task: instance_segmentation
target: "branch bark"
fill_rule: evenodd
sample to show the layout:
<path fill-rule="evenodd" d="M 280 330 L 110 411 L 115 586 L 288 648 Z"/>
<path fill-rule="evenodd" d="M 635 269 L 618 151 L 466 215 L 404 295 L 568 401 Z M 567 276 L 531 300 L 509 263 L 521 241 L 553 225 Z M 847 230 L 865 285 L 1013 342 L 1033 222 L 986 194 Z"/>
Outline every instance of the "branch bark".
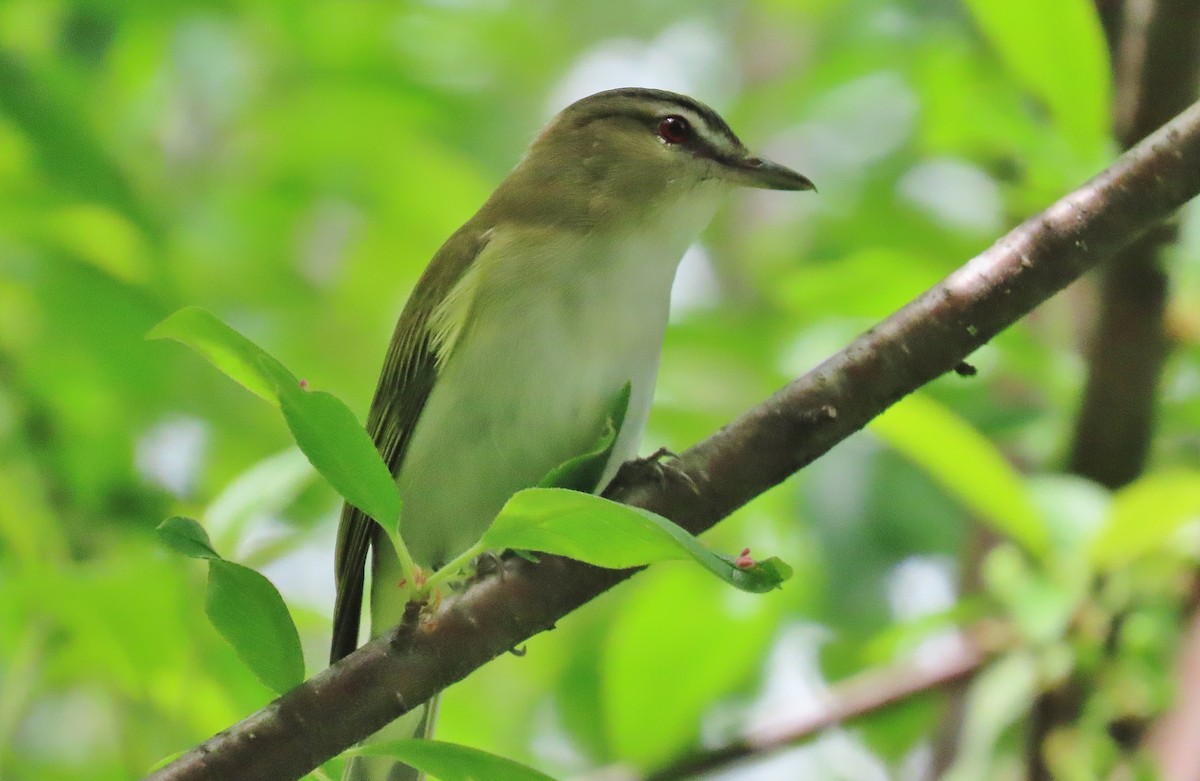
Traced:
<path fill-rule="evenodd" d="M 1200 192 L 1200 107 L 1198 103 L 1085 185 L 1026 222 L 851 345 L 682 455 L 679 465 L 700 489 L 696 492 L 676 481 L 621 484 L 607 492 L 612 498 L 655 511 L 698 533 L 829 450 L 905 395 L 957 366 L 967 355 Z M 411 612 L 403 624 L 150 776 L 156 781 L 206 779 L 295 779 L 534 634 L 553 627 L 554 622 L 633 573 L 599 569 L 565 559 L 545 557 L 536 565 L 518 558 L 507 560 L 493 575 L 444 602 L 431 618 L 419 621 Z"/>
<path fill-rule="evenodd" d="M 1159 382 L 1169 346 L 1164 319 L 1168 290 L 1168 277 L 1159 260 L 1162 249 L 1175 241 L 1175 226 L 1164 225 L 1127 247 L 1104 269 L 1094 332 L 1090 339 L 1088 378 L 1076 426 L 1069 470 L 1114 489 L 1131 481 L 1142 472 L 1148 454 Z M 1109 41 L 1118 41 L 1114 54 L 1116 134 L 1127 149 L 1196 99 L 1200 65 L 1200 5 L 1195 0 L 1127 0 L 1119 34 L 1110 30 Z M 1109 19 L 1106 30 L 1115 23 Z"/>

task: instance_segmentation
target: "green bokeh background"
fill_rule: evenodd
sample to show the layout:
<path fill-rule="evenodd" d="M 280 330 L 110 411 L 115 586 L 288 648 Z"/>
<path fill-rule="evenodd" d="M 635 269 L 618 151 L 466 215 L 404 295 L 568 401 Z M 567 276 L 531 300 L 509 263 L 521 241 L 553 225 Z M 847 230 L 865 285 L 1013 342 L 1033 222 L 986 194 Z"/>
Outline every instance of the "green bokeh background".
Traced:
<path fill-rule="evenodd" d="M 587 92 L 631 83 L 686 91 L 719 109 L 749 146 L 812 177 L 820 194 L 744 193 L 727 204 L 683 266 L 646 447 L 686 448 L 843 344 L 1111 160 L 1109 66 L 1099 25 L 1084 0 L 996 3 L 947 0 L 745 0 L 738 2 L 243 0 L 6 0 L 0 4 L 0 779 L 129 779 L 270 701 L 203 617 L 203 566 L 162 549 L 152 530 L 168 514 L 200 517 L 223 555 L 260 568 L 281 587 L 301 630 L 310 674 L 322 668 L 328 639 L 337 497 L 305 467 L 278 415 L 177 345 L 143 340 L 152 324 L 183 305 L 203 305 L 262 345 L 315 387 L 333 391 L 364 415 L 394 321 L 412 284 L 441 241 L 474 211 L 556 109 Z M 529 643 L 527 655 L 504 657 L 446 693 L 439 736 L 507 755 L 563 777 L 615 761 L 649 769 L 783 708 L 812 703 L 829 680 L 907 655 L 929 631 L 895 628 L 955 604 L 962 552 L 975 526 L 956 493 L 868 433 L 855 436 L 796 478 L 741 510 L 706 538 L 717 549 L 783 556 L 798 572 L 781 592 L 743 595 L 681 564 L 656 566 Z M 981 433 L 1027 474 L 1059 469 L 1084 375 L 1080 346 L 1093 300 L 1086 283 L 1061 295 L 973 357 L 978 376 L 941 378 L 926 391 Z M 1200 236 L 1190 223 L 1170 263 L 1175 279 L 1170 326 L 1178 348 L 1169 363 L 1151 465 L 1157 470 L 1198 463 L 1200 424 Z M 769 772 L 825 778 L 891 778 L 933 734 L 940 714 L 933 699 L 890 712 Z M 1021 748 L 1015 740 L 994 749 L 997 768 Z"/>

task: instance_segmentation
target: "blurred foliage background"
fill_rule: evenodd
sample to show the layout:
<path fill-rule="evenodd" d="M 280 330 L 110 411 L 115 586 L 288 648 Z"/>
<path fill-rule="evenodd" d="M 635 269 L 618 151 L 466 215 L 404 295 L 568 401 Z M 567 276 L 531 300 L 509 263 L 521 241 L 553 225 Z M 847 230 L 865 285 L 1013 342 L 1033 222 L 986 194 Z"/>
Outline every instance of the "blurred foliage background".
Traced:
<path fill-rule="evenodd" d="M 718 108 L 751 147 L 812 177 L 820 196 L 745 193 L 728 205 L 682 265 L 647 446 L 683 449 L 836 350 L 1022 220 L 1101 168 L 1114 156 L 1109 59 L 1101 24 L 1087 1 L 773 0 L 709 1 L 321 0 L 4 0 L 0 5 L 0 779 L 126 779 L 223 728 L 271 699 L 204 619 L 202 566 L 163 550 L 152 530 L 169 513 L 201 517 L 221 553 L 261 569 L 282 589 L 299 623 L 311 674 L 325 665 L 337 498 L 293 448 L 280 418 L 181 347 L 143 339 L 154 322 L 187 303 L 207 307 L 364 416 L 394 320 L 425 262 L 513 165 L 539 126 L 570 100 L 603 88 L 640 84 L 688 92 Z M 1109 727 L 1119 715 L 1151 716 L 1169 703 L 1173 646 L 1187 613 L 1200 442 L 1200 229 L 1190 220 L 1167 262 L 1174 281 L 1167 325 L 1175 347 L 1166 369 L 1142 504 L 1061 474 L 1086 368 L 1081 345 L 1094 314 L 1092 285 L 1076 285 L 975 355 L 976 377 L 947 376 L 926 389 L 926 404 L 899 424 L 857 436 L 711 533 L 714 548 L 780 555 L 798 570 L 783 590 L 763 597 L 737 593 L 681 564 L 656 566 L 445 694 L 439 736 L 507 755 L 565 777 L 617 762 L 646 770 L 755 726 L 821 710 L 837 678 L 904 658 L 935 666 L 962 627 L 988 616 L 1014 626 L 1021 646 L 989 668 L 955 712 L 970 729 L 948 739 L 937 692 L 721 777 L 745 779 L 1021 778 L 1027 712 L 1046 682 L 1075 677 L 1094 696 L 1060 742 L 1082 779 L 1120 754 Z M 1028 556 L 1004 539 L 1009 463 L 1052 540 L 1050 551 Z M 1106 628 L 1116 614 L 1139 628 L 1130 650 L 1112 651 L 1112 632 L 1080 630 L 1081 614 Z"/>

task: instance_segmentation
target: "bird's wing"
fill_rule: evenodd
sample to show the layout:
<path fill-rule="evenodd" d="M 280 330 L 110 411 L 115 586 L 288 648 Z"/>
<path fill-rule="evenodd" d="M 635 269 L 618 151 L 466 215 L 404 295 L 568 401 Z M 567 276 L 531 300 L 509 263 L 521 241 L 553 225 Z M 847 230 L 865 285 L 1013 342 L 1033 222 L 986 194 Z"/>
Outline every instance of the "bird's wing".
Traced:
<path fill-rule="evenodd" d="M 437 347 L 429 318 L 437 306 L 449 293 L 487 243 L 488 234 L 471 228 L 469 222 L 448 240 L 433 258 L 407 302 L 395 329 L 368 418 L 367 427 L 392 475 L 398 474 L 409 440 L 432 389 L 437 375 Z M 343 507 L 339 528 L 335 558 L 336 595 L 330 658 L 332 664 L 357 648 L 367 554 L 378 530 L 376 524 L 358 509 L 346 503 Z"/>

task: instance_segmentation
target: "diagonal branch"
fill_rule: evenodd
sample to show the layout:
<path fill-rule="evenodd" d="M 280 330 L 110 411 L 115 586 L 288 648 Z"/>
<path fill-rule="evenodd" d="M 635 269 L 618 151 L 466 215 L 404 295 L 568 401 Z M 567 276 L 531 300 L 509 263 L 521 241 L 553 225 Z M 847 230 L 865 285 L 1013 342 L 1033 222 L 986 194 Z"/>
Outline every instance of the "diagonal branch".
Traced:
<path fill-rule="evenodd" d="M 680 482 L 623 484 L 607 492 L 614 498 L 658 512 L 698 533 L 828 451 L 900 398 L 955 367 L 967 355 L 1200 192 L 1200 104 L 1196 104 L 1078 190 L 1027 221 L 930 290 L 827 361 L 682 455 L 679 463 L 700 489 L 694 493 Z M 556 621 L 633 573 L 598 569 L 562 558 L 544 557 L 537 565 L 515 558 L 505 562 L 498 572 L 444 603 L 429 621 L 410 620 L 153 774 L 155 781 L 206 779 L 295 779 L 527 638 L 552 627 Z"/>
<path fill-rule="evenodd" d="M 999 652 L 1001 645 L 986 638 L 987 632 L 976 631 L 963 637 L 961 646 L 933 665 L 919 665 L 910 661 L 863 672 L 833 687 L 820 711 L 806 716 L 775 722 L 752 731 L 737 741 L 692 755 L 648 775 L 645 781 L 684 781 L 754 758 L 764 758 L 775 752 L 797 746 L 831 728 L 846 725 L 858 719 L 920 696 L 942 691 L 964 688 Z"/>

